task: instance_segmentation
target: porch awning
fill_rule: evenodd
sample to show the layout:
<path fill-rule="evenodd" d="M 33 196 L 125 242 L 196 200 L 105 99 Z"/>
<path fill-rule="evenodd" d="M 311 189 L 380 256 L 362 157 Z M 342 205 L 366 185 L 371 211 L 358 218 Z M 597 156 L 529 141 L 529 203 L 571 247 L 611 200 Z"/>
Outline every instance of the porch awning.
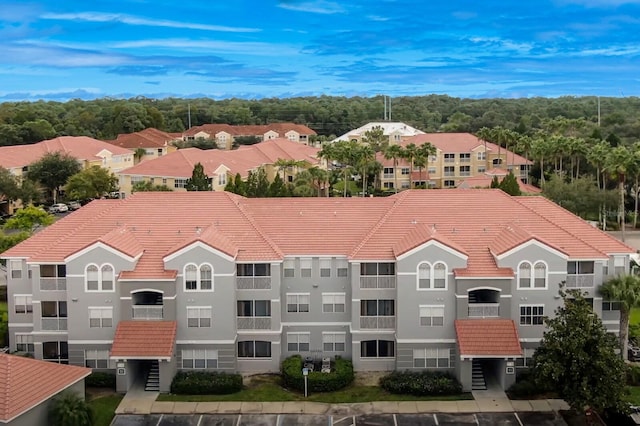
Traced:
<path fill-rule="evenodd" d="M 175 344 L 177 325 L 177 321 L 120 321 L 117 327 L 111 351 L 111 359 L 171 359 Z"/>
<path fill-rule="evenodd" d="M 522 357 L 522 351 L 516 325 L 514 320 L 493 318 L 494 319 L 461 319 L 455 321 L 455 326 L 460 356 L 466 358 L 516 357 Z"/>

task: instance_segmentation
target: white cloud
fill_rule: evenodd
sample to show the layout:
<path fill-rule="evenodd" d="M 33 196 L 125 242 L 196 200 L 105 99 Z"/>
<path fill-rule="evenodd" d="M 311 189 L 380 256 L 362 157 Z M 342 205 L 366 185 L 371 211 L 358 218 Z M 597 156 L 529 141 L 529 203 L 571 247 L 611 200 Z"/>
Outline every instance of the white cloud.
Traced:
<path fill-rule="evenodd" d="M 103 22 L 118 22 L 129 25 L 175 28 L 209 31 L 226 32 L 257 32 L 262 30 L 254 28 L 233 27 L 214 25 L 194 23 L 166 20 L 143 18 L 124 14 L 120 14 L 93 12 L 81 12 L 79 13 L 46 13 L 41 16 L 42 19 L 68 21 Z"/>
<path fill-rule="evenodd" d="M 322 14 L 330 14 L 343 13 L 345 12 L 344 8 L 337 3 L 323 0 L 317 1 L 303 1 L 299 2 L 295 1 L 279 2 L 278 7 L 289 10 L 303 12 Z"/>
<path fill-rule="evenodd" d="M 615 7 L 627 4 L 640 4 L 640 0 L 558 0 L 555 2 L 562 4 L 574 4 L 581 5 L 585 7 L 592 7 L 594 8 L 599 7 L 604 8 Z"/>
<path fill-rule="evenodd" d="M 210 52 L 219 52 L 243 54 L 247 54 L 259 56 L 271 56 L 294 55 L 299 53 L 299 49 L 289 46 L 272 44 L 260 42 L 234 42 L 207 40 L 169 39 L 148 39 L 144 40 L 138 40 L 119 42 L 113 44 L 108 47 L 123 49 L 150 48 L 160 48 L 203 51 L 201 50 L 206 49 Z"/>

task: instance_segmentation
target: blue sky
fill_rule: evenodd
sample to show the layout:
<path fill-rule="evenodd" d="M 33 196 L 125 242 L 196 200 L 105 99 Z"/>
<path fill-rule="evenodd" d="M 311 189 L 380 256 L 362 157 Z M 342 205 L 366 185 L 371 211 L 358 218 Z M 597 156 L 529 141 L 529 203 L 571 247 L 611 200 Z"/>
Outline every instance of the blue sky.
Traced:
<path fill-rule="evenodd" d="M 14 1 L 0 0 L 0 101 L 17 100 L 147 96 L 151 97 L 190 96 L 258 98 L 318 95 L 358 96 L 447 94 L 458 97 L 517 97 L 574 95 L 640 96 L 640 0 L 438 0 L 186 0 L 68 0 Z"/>

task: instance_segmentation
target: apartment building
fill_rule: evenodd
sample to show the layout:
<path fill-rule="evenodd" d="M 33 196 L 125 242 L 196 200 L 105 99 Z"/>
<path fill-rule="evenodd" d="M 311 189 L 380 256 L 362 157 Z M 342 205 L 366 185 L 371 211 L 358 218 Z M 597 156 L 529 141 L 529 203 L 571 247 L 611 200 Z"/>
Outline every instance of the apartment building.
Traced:
<path fill-rule="evenodd" d="M 305 125 L 291 123 L 273 123 L 265 125 L 240 125 L 218 124 L 208 124 L 192 127 L 183 133 L 182 138 L 185 141 L 200 139 L 215 139 L 218 149 L 231 150 L 235 141 L 240 138 L 245 138 L 250 137 L 263 141 L 280 138 L 284 138 L 294 142 L 309 145 L 310 137 L 317 133 Z"/>
<path fill-rule="evenodd" d="M 177 150 L 173 142 L 181 140 L 181 136 L 161 131 L 154 128 L 148 128 L 138 132 L 123 134 L 119 134 L 115 140 L 111 140 L 105 141 L 111 144 L 134 151 L 134 154 L 136 163 L 160 157 Z"/>
<path fill-rule="evenodd" d="M 388 144 L 397 144 L 413 136 L 424 134 L 424 132 L 420 130 L 401 122 L 370 122 L 356 129 L 350 131 L 336 138 L 331 142 L 342 141 L 354 141 L 362 142 L 366 133 L 375 129 L 382 129 L 384 136 L 388 138 Z"/>
<path fill-rule="evenodd" d="M 176 371 L 193 369 L 249 373 L 278 372 L 281 360 L 293 354 L 318 358 L 341 356 L 352 359 L 357 371 L 419 370 L 430 369 L 455 373 L 466 391 L 484 386 L 482 380 L 490 374 L 506 389 L 514 382 L 517 370 L 526 367 L 545 330 L 543 320 L 560 305 L 559 283 L 585 291 L 610 332 L 619 332 L 619 314 L 615 303 L 600 299 L 598 288 L 607 277 L 628 270 L 632 249 L 541 196 L 511 197 L 498 190 L 454 190 L 431 191 L 410 190 L 385 198 L 246 198 L 226 192 L 138 193 L 124 200 L 96 200 L 0 255 L 8 264 L 9 333 L 11 351 L 29 352 L 36 358 L 117 373 L 117 391 L 126 391 L 135 380 L 147 380 L 148 388 L 166 392 Z"/>

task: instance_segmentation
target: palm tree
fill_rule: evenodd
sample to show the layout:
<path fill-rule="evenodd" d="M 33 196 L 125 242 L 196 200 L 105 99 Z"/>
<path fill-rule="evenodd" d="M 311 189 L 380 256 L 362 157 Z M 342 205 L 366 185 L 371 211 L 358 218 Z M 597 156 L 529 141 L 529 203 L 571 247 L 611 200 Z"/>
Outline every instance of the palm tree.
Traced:
<path fill-rule="evenodd" d="M 539 160 L 540 172 L 541 177 L 540 184 L 542 186 L 544 186 L 545 182 L 544 165 L 545 167 L 545 158 L 548 158 L 551 154 L 552 147 L 545 135 L 539 134 L 533 139 L 531 147 L 533 157 Z"/>
<path fill-rule="evenodd" d="M 596 168 L 597 180 L 598 188 L 603 190 L 606 186 L 606 181 L 605 176 L 602 172 L 606 162 L 606 159 L 611 148 L 608 142 L 604 141 L 601 141 L 596 144 L 590 147 L 587 153 L 587 159 L 590 164 Z M 602 176 L 602 182 L 600 181 Z"/>
<path fill-rule="evenodd" d="M 611 150 L 606 159 L 606 168 L 611 176 L 617 177 L 619 190 L 619 217 L 621 232 L 621 238 L 624 243 L 625 239 L 625 180 L 632 170 L 633 166 L 633 162 L 631 153 L 627 147 L 622 145 L 619 145 Z"/>
<path fill-rule="evenodd" d="M 408 160 L 410 164 L 409 182 L 410 180 L 409 188 L 413 188 L 413 181 L 412 176 L 415 163 L 416 156 L 418 155 L 418 147 L 414 143 L 410 143 L 404 147 L 404 159 Z"/>
<path fill-rule="evenodd" d="M 361 145 L 356 153 L 356 162 L 358 170 L 361 174 L 362 188 L 362 197 L 366 196 L 368 172 L 372 164 L 375 160 L 375 152 L 373 148 L 369 145 Z"/>
<path fill-rule="evenodd" d="M 295 170 L 296 171 L 300 168 L 305 168 L 309 166 L 308 162 L 304 160 L 286 159 L 278 159 L 274 164 L 279 170 L 283 172 L 283 181 L 287 184 L 292 183 L 289 182 L 287 172 L 290 171 L 291 176 Z"/>
<path fill-rule="evenodd" d="M 419 173 L 421 183 L 422 181 L 422 169 L 424 166 L 428 171 L 429 157 L 437 155 L 437 148 L 429 142 L 425 142 L 419 146 L 416 152 L 414 159 L 414 163 L 419 169 Z M 424 188 L 428 188 L 429 184 L 426 184 Z"/>
<path fill-rule="evenodd" d="M 135 164 L 139 163 L 142 157 L 146 154 L 146 150 L 144 148 L 138 147 L 140 148 L 136 148 L 134 152 L 134 164 Z"/>
<path fill-rule="evenodd" d="M 311 177 L 313 184 L 317 190 L 317 196 L 320 197 L 322 196 L 322 190 L 327 188 L 327 184 L 329 177 L 327 171 L 318 167 L 312 167 L 306 170 Z M 328 190 L 327 195 L 328 197 Z"/>
<path fill-rule="evenodd" d="M 479 138 L 484 142 L 485 162 L 485 170 L 489 170 L 490 169 L 489 164 L 489 158 L 487 152 L 487 142 L 491 139 L 493 139 L 492 132 L 491 128 L 484 127 L 480 129 L 479 129 L 476 135 Z"/>
<path fill-rule="evenodd" d="M 600 292 L 604 299 L 611 301 L 617 301 L 620 305 L 620 331 L 619 335 L 621 352 L 623 359 L 627 359 L 628 337 L 628 330 L 630 313 L 633 308 L 640 307 L 640 277 L 635 275 L 621 274 L 609 280 L 600 287 Z"/>
<path fill-rule="evenodd" d="M 404 149 L 402 146 L 394 144 L 395 145 L 389 145 L 384 151 L 384 155 L 385 159 L 393 159 L 394 169 L 394 188 L 396 194 L 398 192 L 397 177 L 397 169 L 398 159 L 403 158 L 404 154 Z"/>
<path fill-rule="evenodd" d="M 83 398 L 74 392 L 66 391 L 54 398 L 51 404 L 49 414 L 49 424 L 56 426 L 91 426 L 93 423 L 93 414 L 91 408 Z"/>

